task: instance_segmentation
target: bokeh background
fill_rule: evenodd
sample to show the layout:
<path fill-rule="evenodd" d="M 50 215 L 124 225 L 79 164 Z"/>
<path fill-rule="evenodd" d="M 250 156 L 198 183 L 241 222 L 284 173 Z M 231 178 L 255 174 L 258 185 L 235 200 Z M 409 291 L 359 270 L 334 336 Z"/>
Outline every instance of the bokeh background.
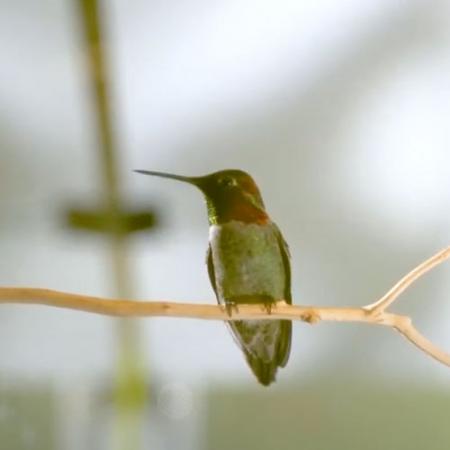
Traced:
<path fill-rule="evenodd" d="M 362 305 L 375 300 L 412 267 L 449 244 L 450 164 L 450 2 L 446 0 L 347 0 L 264 0 L 106 1 L 99 3 L 103 44 L 120 208 L 146 216 L 148 228 L 123 236 L 107 226 L 95 231 L 73 222 L 74 213 L 104 209 L 110 197 L 99 130 L 80 1 L 0 1 L 0 285 L 42 287 L 101 296 L 118 296 L 125 291 L 134 298 L 214 303 L 204 262 L 208 231 L 202 196 L 189 186 L 133 174 L 135 168 L 199 175 L 225 168 L 240 168 L 251 173 L 259 184 L 270 213 L 282 230 L 291 248 L 294 303 L 335 306 Z M 289 364 L 269 389 L 258 386 L 223 323 L 176 319 L 148 319 L 125 323 L 108 317 L 40 306 L 0 306 L 0 448 L 10 449 L 274 449 L 447 449 L 450 444 L 450 371 L 424 355 L 390 329 L 348 324 L 294 325 L 293 348 Z M 450 350 L 450 270 L 445 264 L 423 278 L 395 304 L 394 310 L 411 315 L 421 331 L 435 342 Z"/>

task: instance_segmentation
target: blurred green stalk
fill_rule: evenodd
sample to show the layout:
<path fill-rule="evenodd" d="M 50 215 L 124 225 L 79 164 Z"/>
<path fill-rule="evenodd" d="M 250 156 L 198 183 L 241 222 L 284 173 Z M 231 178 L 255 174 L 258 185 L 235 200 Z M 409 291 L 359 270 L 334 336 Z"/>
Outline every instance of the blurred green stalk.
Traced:
<path fill-rule="evenodd" d="M 105 59 L 105 52 L 100 27 L 98 0 L 77 0 L 84 31 L 85 45 L 93 97 L 98 123 L 99 148 L 101 163 L 105 203 L 110 218 L 108 228 L 111 245 L 112 274 L 115 281 L 115 289 L 119 297 L 126 298 L 132 297 L 131 280 L 127 258 L 126 241 L 128 233 L 121 215 L 120 183 L 116 161 L 117 151 L 112 124 Z M 142 447 L 140 435 L 143 423 L 143 413 L 147 398 L 147 387 L 145 369 L 142 364 L 141 350 L 139 346 L 139 334 L 135 322 L 129 319 L 122 319 L 117 322 L 118 355 L 114 397 L 116 414 L 114 426 L 114 447 L 118 450 L 137 450 Z"/>

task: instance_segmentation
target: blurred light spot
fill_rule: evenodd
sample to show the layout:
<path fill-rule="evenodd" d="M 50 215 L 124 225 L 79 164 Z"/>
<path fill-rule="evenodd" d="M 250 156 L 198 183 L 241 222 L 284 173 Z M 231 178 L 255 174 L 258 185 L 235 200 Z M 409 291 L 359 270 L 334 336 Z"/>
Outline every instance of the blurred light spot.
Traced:
<path fill-rule="evenodd" d="M 159 393 L 157 403 L 160 410 L 163 414 L 172 419 L 183 419 L 191 413 L 193 408 L 193 395 L 191 390 L 186 385 L 177 383 L 169 384 L 163 387 Z"/>
<path fill-rule="evenodd" d="M 25 444 L 27 449 L 34 448 L 35 446 L 37 435 L 36 436 L 36 431 L 28 427 L 23 430 L 21 435 L 22 441 Z"/>

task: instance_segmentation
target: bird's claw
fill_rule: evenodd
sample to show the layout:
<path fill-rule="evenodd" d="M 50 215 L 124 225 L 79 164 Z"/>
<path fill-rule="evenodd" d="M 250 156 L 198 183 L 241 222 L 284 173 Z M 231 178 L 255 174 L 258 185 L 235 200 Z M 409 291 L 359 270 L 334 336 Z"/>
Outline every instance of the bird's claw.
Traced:
<path fill-rule="evenodd" d="M 264 302 L 264 307 L 268 314 L 270 315 L 272 312 L 272 308 L 276 307 L 277 302 L 275 301 L 268 301 Z"/>
<path fill-rule="evenodd" d="M 232 301 L 226 301 L 225 305 L 225 309 L 229 317 L 232 317 L 233 310 L 235 313 L 239 313 L 239 309 L 237 303 Z"/>

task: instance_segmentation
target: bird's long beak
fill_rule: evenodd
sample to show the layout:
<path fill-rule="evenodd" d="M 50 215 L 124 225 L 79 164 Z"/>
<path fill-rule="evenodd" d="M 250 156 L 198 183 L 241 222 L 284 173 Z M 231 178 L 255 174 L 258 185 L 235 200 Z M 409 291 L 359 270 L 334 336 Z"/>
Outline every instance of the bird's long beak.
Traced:
<path fill-rule="evenodd" d="M 190 177 L 178 175 L 167 173 L 155 171 L 139 170 L 134 170 L 134 172 L 147 175 L 155 176 L 172 179 L 191 184 L 200 187 L 200 181 L 201 177 Z"/>

